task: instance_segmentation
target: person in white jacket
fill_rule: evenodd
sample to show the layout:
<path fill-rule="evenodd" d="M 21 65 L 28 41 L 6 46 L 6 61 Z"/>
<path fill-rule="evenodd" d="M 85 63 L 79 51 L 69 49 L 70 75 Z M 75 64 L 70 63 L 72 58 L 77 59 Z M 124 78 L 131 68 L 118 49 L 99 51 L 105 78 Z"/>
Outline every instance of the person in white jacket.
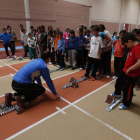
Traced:
<path fill-rule="evenodd" d="M 33 56 L 34 59 L 36 59 L 36 42 L 32 34 L 33 33 L 30 33 L 28 34 L 29 38 L 27 40 L 28 47 L 29 51 L 29 55 L 31 57 L 29 57 L 31 61 Z"/>

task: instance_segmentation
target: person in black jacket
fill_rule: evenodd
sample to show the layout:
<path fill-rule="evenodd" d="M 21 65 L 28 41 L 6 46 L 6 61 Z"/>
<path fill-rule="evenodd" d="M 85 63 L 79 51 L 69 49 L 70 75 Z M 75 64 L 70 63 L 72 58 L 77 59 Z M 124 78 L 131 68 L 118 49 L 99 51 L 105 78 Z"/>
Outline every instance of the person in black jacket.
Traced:
<path fill-rule="evenodd" d="M 41 32 L 40 41 L 40 53 L 42 54 L 43 51 L 46 51 L 47 45 L 47 31 L 46 33 L 45 28 L 42 24 L 41 28 Z"/>

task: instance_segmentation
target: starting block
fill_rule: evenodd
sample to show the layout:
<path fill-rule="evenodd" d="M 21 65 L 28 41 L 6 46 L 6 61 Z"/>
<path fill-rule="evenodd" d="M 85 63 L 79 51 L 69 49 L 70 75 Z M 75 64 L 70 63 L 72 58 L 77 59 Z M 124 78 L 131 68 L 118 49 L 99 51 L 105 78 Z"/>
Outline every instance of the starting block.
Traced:
<path fill-rule="evenodd" d="M 106 100 L 104 101 L 110 104 L 109 105 L 107 109 L 105 110 L 109 112 L 112 110 L 117 106 L 123 101 L 123 96 L 117 97 L 119 98 L 115 97 L 114 97 L 110 95 L 108 95 Z"/>
<path fill-rule="evenodd" d="M 19 104 L 16 104 L 10 107 L 7 107 L 5 103 L 2 102 L 0 106 L 1 109 L 0 116 L 2 116 L 11 112 L 14 111 L 18 114 L 19 114 L 25 111 L 26 110 L 21 109 L 18 105 Z"/>
<path fill-rule="evenodd" d="M 77 81 L 74 77 L 70 77 L 72 78 L 70 79 L 68 84 L 64 85 L 65 86 L 61 88 L 64 89 L 70 87 L 74 88 L 78 87 L 78 83 L 79 83 L 85 80 L 89 80 L 90 81 L 88 78 L 84 77 L 78 80 Z"/>

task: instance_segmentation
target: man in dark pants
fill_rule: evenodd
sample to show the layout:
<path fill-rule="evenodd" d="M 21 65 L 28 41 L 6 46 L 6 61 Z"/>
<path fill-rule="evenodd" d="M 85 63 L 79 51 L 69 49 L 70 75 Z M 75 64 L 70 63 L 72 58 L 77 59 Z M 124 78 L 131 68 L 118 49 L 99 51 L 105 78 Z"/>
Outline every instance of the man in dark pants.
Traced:
<path fill-rule="evenodd" d="M 14 49 L 11 44 L 10 41 L 11 38 L 12 40 L 12 35 L 8 33 L 7 32 L 6 28 L 3 28 L 3 32 L 0 36 L 0 40 L 3 40 L 3 43 L 7 56 L 8 59 L 10 56 L 8 51 L 8 47 L 10 47 L 12 54 L 13 59 L 14 58 L 17 57 L 13 54 L 15 54 Z"/>
<path fill-rule="evenodd" d="M 12 88 L 17 92 L 13 94 L 11 93 L 6 93 L 5 96 L 5 102 L 7 106 L 11 106 L 12 101 L 14 101 L 16 100 L 18 104 L 22 109 L 26 109 L 25 103 L 33 100 L 39 96 L 43 94 L 47 94 L 47 92 L 43 86 L 42 85 L 40 77 L 41 75 L 46 82 L 51 91 L 57 99 L 61 101 L 61 97 L 58 95 L 56 91 L 53 83 L 50 77 L 49 69 L 48 69 L 46 64 L 49 62 L 49 53 L 47 52 L 43 52 L 41 56 L 41 58 L 37 59 L 34 60 L 25 65 L 22 69 L 17 72 L 13 79 L 12 84 Z M 37 81 L 38 84 L 34 83 L 34 81 Z"/>
<path fill-rule="evenodd" d="M 47 45 L 47 31 L 46 33 L 45 28 L 42 24 L 41 28 L 41 32 L 40 41 L 40 47 L 41 55 L 43 51 L 46 51 Z"/>
<path fill-rule="evenodd" d="M 115 88 L 115 92 L 111 95 L 117 97 L 119 97 L 121 94 L 122 89 L 123 91 L 123 103 L 120 107 L 119 105 L 119 109 L 123 110 L 129 107 L 130 107 L 133 95 L 133 89 L 137 80 L 140 75 L 140 44 L 138 43 L 136 38 L 134 34 L 132 33 L 126 33 L 123 38 L 123 41 L 125 45 L 127 45 L 128 48 L 130 48 L 127 59 L 125 63 L 125 65 L 123 69 L 123 72 L 121 72 L 116 82 Z"/>

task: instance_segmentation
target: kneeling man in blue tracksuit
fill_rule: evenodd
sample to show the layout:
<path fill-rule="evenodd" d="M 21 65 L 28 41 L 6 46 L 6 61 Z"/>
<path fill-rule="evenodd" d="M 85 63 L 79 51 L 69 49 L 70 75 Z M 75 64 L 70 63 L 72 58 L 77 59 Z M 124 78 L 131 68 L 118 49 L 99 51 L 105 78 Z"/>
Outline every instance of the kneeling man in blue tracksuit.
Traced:
<path fill-rule="evenodd" d="M 27 64 L 16 73 L 13 79 L 12 84 L 12 88 L 17 92 L 13 94 L 11 93 L 6 93 L 5 96 L 5 102 L 8 107 L 11 106 L 12 101 L 17 101 L 18 105 L 22 108 L 25 109 L 25 103 L 33 100 L 44 93 L 48 93 L 47 92 L 43 86 L 40 78 L 41 75 L 46 82 L 51 91 L 57 99 L 61 101 L 61 98 L 57 93 L 53 83 L 50 77 L 49 68 L 48 70 L 47 64 L 49 61 L 49 54 L 48 52 L 44 52 L 41 54 L 41 58 L 33 60 Z M 34 82 L 37 81 L 37 83 Z"/>

